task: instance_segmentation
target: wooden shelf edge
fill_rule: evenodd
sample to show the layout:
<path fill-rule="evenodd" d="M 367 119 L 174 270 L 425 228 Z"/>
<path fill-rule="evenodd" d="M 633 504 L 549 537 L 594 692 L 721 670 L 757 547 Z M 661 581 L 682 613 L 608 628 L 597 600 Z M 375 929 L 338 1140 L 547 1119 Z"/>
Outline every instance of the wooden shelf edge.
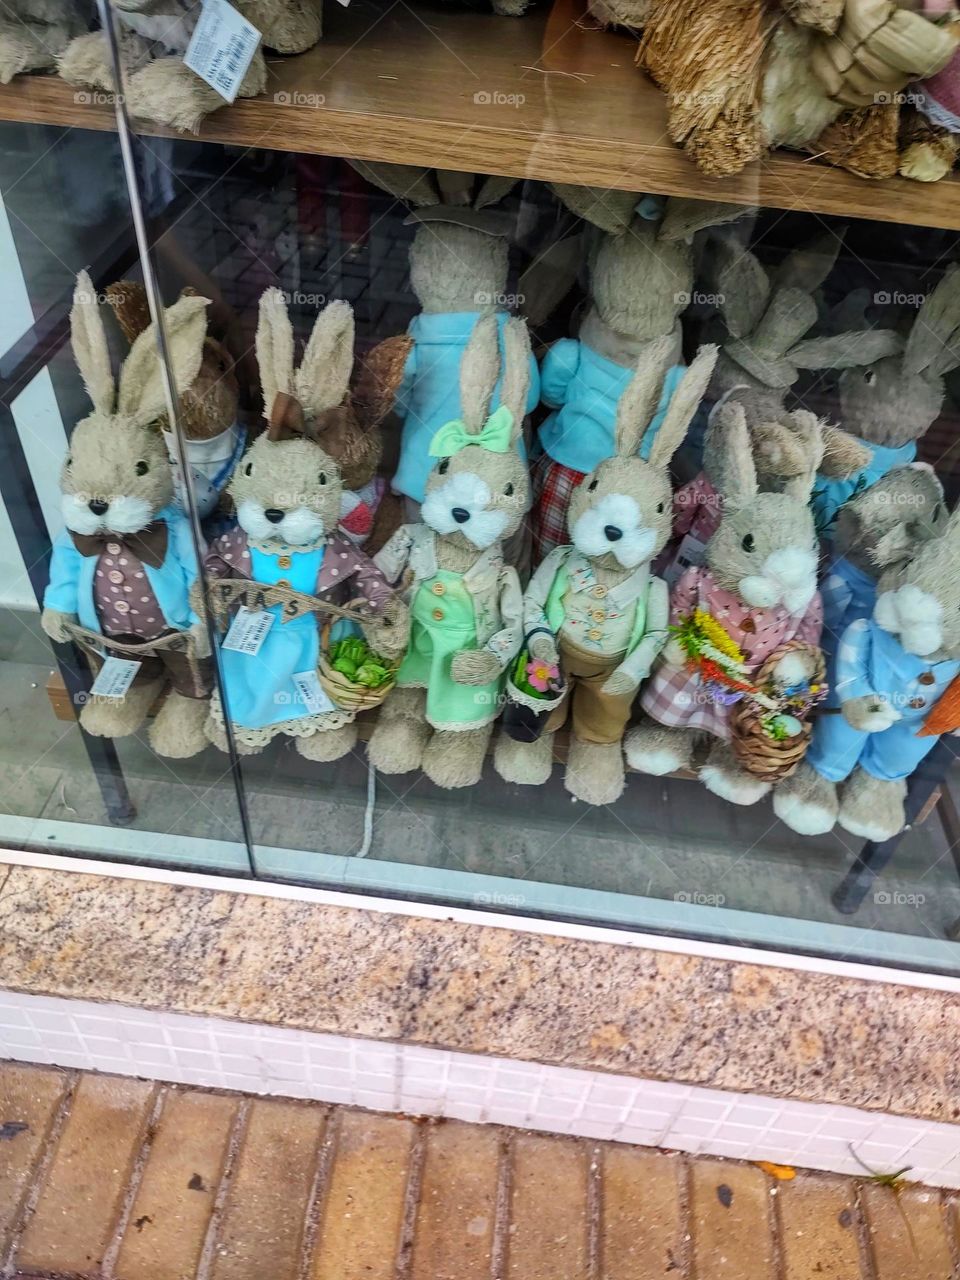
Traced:
<path fill-rule="evenodd" d="M 960 230 L 960 178 L 925 185 L 900 178 L 872 182 L 798 154 L 777 152 L 728 179 L 705 176 L 667 137 L 664 97 L 632 64 L 632 42 L 620 34 L 581 30 L 576 23 L 578 0 L 557 0 L 548 14 L 533 13 L 516 20 L 452 11 L 430 14 L 430 23 L 372 10 L 368 0 L 355 0 L 350 9 L 332 13 L 324 41 L 301 57 L 269 60 L 270 89 L 257 99 L 240 100 L 206 118 L 197 139 L 223 145 L 472 170 L 508 176 L 713 199 L 731 203 Z M 25 76 L 0 89 L 0 122 L 115 131 L 113 107 L 50 76 Z M 475 101 L 494 90 L 502 98 L 523 99 L 516 107 L 498 102 L 478 108 Z M 138 126 L 144 137 L 177 137 L 171 131 L 146 123 Z M 421 68 L 411 80 L 409 66 Z"/>

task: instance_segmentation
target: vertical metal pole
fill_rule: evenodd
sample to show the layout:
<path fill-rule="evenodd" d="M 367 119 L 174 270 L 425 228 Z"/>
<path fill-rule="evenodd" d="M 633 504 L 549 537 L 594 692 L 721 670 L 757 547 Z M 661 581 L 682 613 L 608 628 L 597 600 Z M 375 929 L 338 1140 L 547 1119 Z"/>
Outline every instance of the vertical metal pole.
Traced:
<path fill-rule="evenodd" d="M 132 147 L 132 137 L 123 89 L 125 76 L 109 0 L 97 0 L 101 23 L 108 41 L 117 89 L 114 105 L 121 156 L 147 297 L 156 334 L 168 417 L 172 425 L 177 459 L 184 480 L 183 491 L 199 566 L 204 539 L 191 479 L 191 471 L 186 452 L 164 321 L 163 304 L 154 270 Z M 205 610 L 204 621 L 216 669 L 232 777 L 251 875 L 256 876 L 252 836 L 241 769 L 232 727 L 214 623 L 210 610 Z"/>

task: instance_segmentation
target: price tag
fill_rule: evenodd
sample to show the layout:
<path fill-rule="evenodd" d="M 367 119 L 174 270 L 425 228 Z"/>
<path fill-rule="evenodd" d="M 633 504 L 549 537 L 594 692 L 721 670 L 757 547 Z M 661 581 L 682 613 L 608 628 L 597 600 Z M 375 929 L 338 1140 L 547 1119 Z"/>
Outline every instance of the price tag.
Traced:
<path fill-rule="evenodd" d="M 704 562 L 706 543 L 691 534 L 686 534 L 677 548 L 672 561 L 661 573 L 661 577 L 672 587 L 685 571 L 692 566 L 700 567 Z"/>
<path fill-rule="evenodd" d="M 237 11 L 227 0 L 203 0 L 203 6 L 195 29 L 184 56 L 184 63 L 228 102 L 233 103 L 261 39 L 261 32 Z"/>
<path fill-rule="evenodd" d="M 222 644 L 222 648 L 253 656 L 258 653 L 274 621 L 274 614 L 264 610 L 252 610 L 245 606 L 240 606 Z"/>
<path fill-rule="evenodd" d="M 303 703 L 308 714 L 319 714 L 335 710 L 335 706 L 320 684 L 316 671 L 309 671 L 293 674 L 291 678 L 296 689 L 298 700 Z"/>
<path fill-rule="evenodd" d="M 109 656 L 105 660 L 91 688 L 91 694 L 108 698 L 120 699 L 126 694 L 142 664 L 138 661 Z"/>

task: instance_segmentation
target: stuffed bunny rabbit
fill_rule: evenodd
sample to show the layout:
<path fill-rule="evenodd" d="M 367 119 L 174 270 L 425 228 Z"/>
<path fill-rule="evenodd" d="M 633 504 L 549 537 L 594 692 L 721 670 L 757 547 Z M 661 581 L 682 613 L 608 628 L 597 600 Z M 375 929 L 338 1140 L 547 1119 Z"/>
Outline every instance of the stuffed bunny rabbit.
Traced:
<path fill-rule="evenodd" d="M 151 744 L 158 754 L 175 757 L 192 756 L 206 744 L 202 731 L 211 676 L 209 664 L 184 649 L 160 645 L 174 633 L 192 632 L 194 654 L 208 653 L 205 628 L 189 604 L 189 594 L 198 572 L 189 522 L 174 503 L 172 475 L 164 442 L 155 424 L 165 411 L 164 384 L 152 325 L 135 340 L 115 386 L 97 294 L 87 273 L 78 276 L 71 316 L 72 350 L 95 411 L 74 428 L 62 474 L 64 531 L 55 541 L 41 624 L 53 641 L 69 641 L 75 624 L 104 636 L 104 654 L 111 656 L 110 640 L 143 647 L 135 653 L 113 650 L 113 655 L 141 663 L 126 694 L 120 698 L 92 697 L 81 711 L 80 722 L 90 734 L 113 737 L 136 733 L 166 682 L 172 687 L 149 732 Z M 200 363 L 208 300 L 187 296 L 166 311 L 165 323 L 176 387 L 181 393 L 195 381 Z"/>
<path fill-rule="evenodd" d="M 203 7 L 190 0 L 113 0 L 129 110 L 133 115 L 183 131 L 197 132 L 205 116 L 225 105 L 226 99 L 187 67 L 183 59 Z M 257 47 L 238 91 L 239 97 L 252 97 L 266 91 L 267 72 L 263 49 L 268 47 L 280 53 L 300 53 L 313 46 L 322 34 L 320 0 L 234 0 L 235 7 L 261 33 L 262 43 Z M 59 58 L 60 75 L 72 85 L 112 92 L 116 89 L 109 46 L 104 32 L 82 35 L 70 43 Z"/>
<path fill-rule="evenodd" d="M 200 517 L 205 520 L 213 515 L 246 444 L 246 431 L 238 421 L 239 390 L 233 358 L 223 345 L 208 334 L 203 338 L 202 355 L 196 377 L 180 398 L 179 417 L 184 433 L 193 489 Z M 145 289 L 139 281 L 121 280 L 107 287 L 106 297 L 127 340 L 132 343 L 149 324 L 149 309 Z M 178 503 L 183 506 L 183 483 L 171 428 L 165 413 L 158 419 L 174 471 L 174 487 Z M 180 296 L 188 296 L 194 291 L 185 289 Z"/>
<path fill-rule="evenodd" d="M 843 480 L 819 478 L 813 501 L 818 528 L 830 530 L 843 503 L 895 467 L 906 465 L 916 458 L 917 442 L 939 416 L 945 395 L 944 375 L 960 365 L 960 267 L 953 265 L 925 300 L 914 321 L 901 354 L 886 353 L 863 368 L 852 365 L 841 375 L 839 387 L 842 424 L 864 442 L 872 453 L 869 463 L 859 472 Z"/>
<path fill-rule="evenodd" d="M 430 171 L 407 166 L 353 162 L 358 171 L 372 183 L 414 207 L 409 219 L 418 225 L 410 251 L 410 283 L 423 311 L 412 319 L 408 331 L 413 342 L 396 399 L 396 411 L 403 424 L 399 460 L 391 487 L 407 499 L 408 519 L 416 519 L 434 461 L 429 454 L 430 441 L 443 425 L 460 417 L 460 366 L 463 353 L 479 319 L 492 314 L 496 319 L 501 362 L 504 358 L 504 332 L 509 316 L 507 307 L 509 219 L 491 207 L 514 187 L 516 180 L 496 177 L 476 179 L 475 175 L 442 170 Z M 521 416 L 534 409 L 539 399 L 539 370 L 531 353 L 528 374 L 528 401 Z M 500 385 L 494 389 L 491 410 L 500 403 Z"/>
<path fill-rule="evenodd" d="M 402 527 L 375 559 L 391 581 L 401 581 L 409 595 L 413 621 L 410 647 L 398 674 L 396 689 L 384 706 L 370 745 L 370 760 L 385 773 L 402 773 L 421 766 L 431 781 L 446 788 L 472 785 L 479 781 L 508 666 L 518 654 L 521 641 L 521 590 L 516 570 L 504 562 L 503 542 L 520 527 L 529 502 L 528 471 L 518 449 L 529 391 L 530 340 L 524 321 L 510 318 L 503 331 L 502 374 L 497 317 L 488 314 L 478 321 L 462 358 L 460 383 L 463 419 L 446 424 L 435 435 L 429 447 L 431 456 L 439 460 L 429 478 L 420 525 Z M 501 385 L 501 405 L 491 414 L 490 408 L 496 385 Z"/>
<path fill-rule="evenodd" d="M 682 334 L 679 317 L 689 302 L 694 275 L 692 238 L 697 231 L 744 214 L 743 208 L 700 201 L 671 199 L 663 206 L 645 197 L 638 206 L 644 212 L 633 215 L 638 196 L 556 186 L 557 193 L 572 210 L 605 232 L 590 258 L 590 305 L 576 338 L 559 339 L 547 352 L 541 369 L 541 397 L 551 412 L 538 430 L 543 452 L 532 473 L 535 500 L 532 521 L 535 563 L 567 539 L 566 513 L 573 491 L 603 460 L 614 457 L 617 405 L 645 352 L 666 335 L 672 340 L 673 360 L 640 452 L 646 457 L 682 373 Z"/>
<path fill-rule="evenodd" d="M 7 84 L 19 73 L 55 69 L 59 55 L 72 40 L 88 30 L 94 7 L 83 0 L 7 0 L 0 15 L 0 83 Z"/>
<path fill-rule="evenodd" d="M 569 698 L 550 715 L 544 736 L 529 745 L 501 735 L 495 757 L 496 768 L 509 782 L 544 782 L 552 767 L 552 732 L 561 726 L 572 707 L 573 727 L 565 778 L 566 789 L 588 804 L 614 803 L 624 789 L 622 741 L 636 691 L 667 638 L 669 592 L 666 583 L 650 574 L 650 560 L 661 548 L 669 532 L 671 487 L 668 466 L 707 387 L 717 355 L 716 347 L 703 347 L 679 383 L 646 460 L 639 451 L 675 356 L 671 337 L 663 337 L 646 349 L 618 405 L 616 457 L 602 461 L 573 493 L 567 519 L 571 544 L 554 550 L 535 572 L 524 598 L 524 624 L 532 656 L 562 668 Z"/>
<path fill-rule="evenodd" d="M 337 530 L 343 488 L 339 468 L 323 444 L 342 433 L 344 421 L 355 413 L 350 386 L 353 365 L 354 319 L 348 302 L 330 302 L 318 316 L 299 368 L 294 368 L 294 336 L 282 291 L 271 287 L 261 297 L 256 346 L 269 430 L 254 442 L 230 482 L 240 528 L 221 536 L 208 551 L 203 567 L 210 578 L 239 578 L 322 598 L 339 605 L 349 601 L 364 601 L 368 609 L 357 618 L 370 645 L 386 659 L 399 655 L 406 643 L 406 610 L 372 562 Z M 235 741 L 240 752 L 254 754 L 280 733 L 296 738 L 298 752 L 315 761 L 336 760 L 348 752 L 356 742 L 355 712 L 333 706 L 312 711 L 302 686 L 306 678 L 319 701 L 323 694 L 316 684 L 319 649 L 318 619 L 311 611 L 282 620 L 283 605 L 274 603 L 267 611 L 273 617 L 262 643 L 254 653 L 222 648 L 221 662 Z M 227 748 L 219 695 L 213 697 L 207 731 L 211 740 L 223 750 Z"/>
<path fill-rule="evenodd" d="M 876 584 L 880 574 L 908 561 L 921 544 L 942 534 L 946 525 L 943 489 L 932 468 L 921 462 L 893 469 L 864 492 L 849 500 L 840 510 L 831 547 L 831 559 L 820 586 L 825 620 L 821 648 L 830 662 L 841 634 L 852 622 L 872 615 L 876 599 Z"/>
<path fill-rule="evenodd" d="M 708 642 L 706 654 L 722 665 L 731 656 L 739 679 L 748 681 L 775 652 L 792 643 L 818 645 L 823 614 L 816 584 L 817 550 L 812 516 L 807 505 L 817 458 L 819 424 L 813 415 L 804 415 L 812 467 L 806 475 L 785 482 L 783 493 L 759 493 L 743 406 L 733 401 L 718 408 L 716 427 L 725 439 L 724 467 L 718 481 L 723 504 L 721 523 L 706 547 L 706 566 L 687 569 L 672 591 L 671 624 L 677 628 L 697 624 Z M 692 765 L 697 735 L 706 734 L 714 739 L 699 777 L 711 791 L 735 803 L 752 804 L 768 791 L 771 783 L 752 776 L 739 766 L 729 746 L 731 706 L 730 689 L 722 679 L 707 677 L 690 664 L 678 637 L 672 638 L 642 694 L 642 710 L 658 724 L 645 723 L 628 732 L 625 745 L 628 762 L 639 771 L 659 775 Z M 775 680 L 786 688 L 810 678 L 814 668 L 802 652 L 786 652 L 777 665 Z"/>
<path fill-rule="evenodd" d="M 843 631 L 837 650 L 834 681 L 827 711 L 818 719 L 805 761 L 774 793 L 774 811 L 792 829 L 802 834 L 823 834 L 837 822 L 850 833 L 880 843 L 903 829 L 906 780 L 937 741 L 937 734 L 923 733 L 924 723 L 936 703 L 960 671 L 960 578 L 953 562 L 960 551 L 960 513 L 954 511 L 941 538 L 927 541 L 908 564 L 890 569 L 881 577 L 873 616 L 855 620 Z"/>
<path fill-rule="evenodd" d="M 805 475 L 810 463 L 805 450 L 809 435 L 786 406 L 786 395 L 803 370 L 849 369 L 863 366 L 898 351 L 901 343 L 897 333 L 866 326 L 815 338 L 803 338 L 817 322 L 818 313 L 813 291 L 825 280 L 835 262 L 842 238 L 831 232 L 787 256 L 776 272 L 768 271 L 751 252 L 732 242 L 718 242 L 716 283 L 722 321 L 727 332 L 707 399 L 732 399 L 743 405 L 761 490 L 777 491 L 787 479 Z M 704 471 L 676 494 L 675 538 L 690 534 L 702 546 L 718 526 L 720 509 L 705 439 Z M 832 484 L 849 482 L 850 492 L 874 463 L 870 447 L 841 429 L 823 423 L 818 491 Z"/>
<path fill-rule="evenodd" d="M 399 496 L 389 491 L 389 484 L 377 474 L 384 446 L 380 425 L 391 411 L 413 343 L 412 337 L 405 335 L 385 339 L 356 360 L 350 400 L 352 412 L 341 416 L 335 431 L 328 431 L 323 444 L 339 466 L 342 483 L 340 531 L 369 556 L 373 556 L 389 539 L 404 520 L 403 504 Z"/>

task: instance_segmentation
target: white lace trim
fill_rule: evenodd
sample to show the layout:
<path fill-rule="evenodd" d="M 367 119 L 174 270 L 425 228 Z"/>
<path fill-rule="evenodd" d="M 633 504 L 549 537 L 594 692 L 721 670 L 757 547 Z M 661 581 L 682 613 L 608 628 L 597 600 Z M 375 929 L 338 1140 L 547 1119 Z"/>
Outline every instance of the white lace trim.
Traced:
<path fill-rule="evenodd" d="M 259 728 L 248 728 L 234 724 L 233 729 L 236 740 L 246 746 L 259 747 L 265 746 L 277 736 L 285 735 L 297 738 L 304 738 L 340 728 L 354 721 L 357 712 L 339 708 L 334 711 L 304 716 Z M 209 719 L 221 734 L 226 733 L 219 692 L 214 692 L 209 709 Z"/>

